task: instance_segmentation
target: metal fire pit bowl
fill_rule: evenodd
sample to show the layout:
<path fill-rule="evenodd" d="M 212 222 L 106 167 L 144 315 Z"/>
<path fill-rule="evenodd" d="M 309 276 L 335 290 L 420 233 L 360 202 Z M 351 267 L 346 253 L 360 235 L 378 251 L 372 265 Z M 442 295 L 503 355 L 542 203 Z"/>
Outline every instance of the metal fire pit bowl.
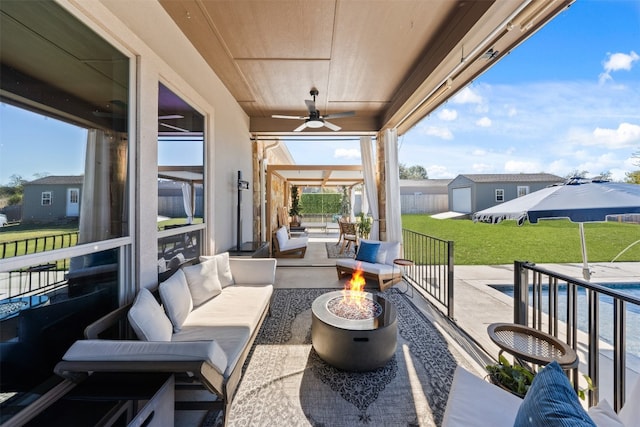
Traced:
<path fill-rule="evenodd" d="M 365 305 L 371 308 L 368 315 L 353 315 L 352 310 L 339 308 L 344 292 L 348 294 L 352 291 L 336 291 L 324 294 L 315 299 L 312 305 L 312 314 L 311 337 L 313 347 L 322 360 L 335 367 L 347 371 L 369 371 L 385 366 L 395 353 L 397 344 L 397 326 L 396 307 L 382 296 L 364 292 L 364 297 L 367 301 Z"/>

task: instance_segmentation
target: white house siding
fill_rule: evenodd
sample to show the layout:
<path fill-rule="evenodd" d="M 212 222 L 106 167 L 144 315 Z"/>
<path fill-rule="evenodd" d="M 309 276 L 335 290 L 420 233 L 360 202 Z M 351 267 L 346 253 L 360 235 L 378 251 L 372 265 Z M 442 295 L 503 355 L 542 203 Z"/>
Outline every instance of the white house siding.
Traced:
<path fill-rule="evenodd" d="M 206 133 L 205 188 L 207 202 L 205 220 L 208 224 L 208 235 L 204 242 L 207 253 L 219 252 L 231 246 L 235 240 L 235 182 L 237 170 L 242 170 L 245 178 L 251 182 L 252 172 L 251 143 L 249 139 L 249 119 L 222 83 L 173 22 L 157 1 L 139 1 L 103 0 L 76 2 L 60 0 L 60 4 L 126 54 L 135 59 L 132 73 L 130 105 L 138 107 L 133 112 L 138 129 L 132 127 L 130 137 L 133 142 L 132 153 L 136 153 L 135 165 L 136 191 L 131 195 L 135 222 L 134 263 L 138 274 L 136 279 L 141 286 L 150 286 L 157 282 L 156 252 L 157 178 L 157 107 L 158 83 L 161 82 L 204 115 Z M 245 198 L 243 216 L 250 217 L 253 211 L 252 198 Z M 243 238 L 251 237 L 251 221 L 244 223 Z"/>

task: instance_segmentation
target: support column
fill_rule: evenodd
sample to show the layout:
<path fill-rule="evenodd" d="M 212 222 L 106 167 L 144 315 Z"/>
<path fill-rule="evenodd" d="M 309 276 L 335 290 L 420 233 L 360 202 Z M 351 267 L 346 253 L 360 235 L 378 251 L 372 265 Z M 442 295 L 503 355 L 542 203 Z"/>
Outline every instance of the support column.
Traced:
<path fill-rule="evenodd" d="M 385 149 L 383 141 L 383 132 L 379 132 L 376 136 L 376 159 L 377 169 L 378 193 L 379 223 L 379 238 L 382 242 L 387 240 L 386 212 L 386 180 L 385 157 Z"/>

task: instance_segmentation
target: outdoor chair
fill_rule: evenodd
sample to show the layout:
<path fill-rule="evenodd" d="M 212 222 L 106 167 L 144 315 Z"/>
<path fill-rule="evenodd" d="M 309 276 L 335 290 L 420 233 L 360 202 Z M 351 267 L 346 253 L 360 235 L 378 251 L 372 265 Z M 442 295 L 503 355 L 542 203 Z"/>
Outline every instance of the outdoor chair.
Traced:
<path fill-rule="evenodd" d="M 357 246 L 357 235 L 356 224 L 354 223 L 339 221 L 340 233 L 337 245 L 342 241 L 342 245 L 340 251 L 341 255 L 345 249 L 349 249 L 352 243 Z"/>

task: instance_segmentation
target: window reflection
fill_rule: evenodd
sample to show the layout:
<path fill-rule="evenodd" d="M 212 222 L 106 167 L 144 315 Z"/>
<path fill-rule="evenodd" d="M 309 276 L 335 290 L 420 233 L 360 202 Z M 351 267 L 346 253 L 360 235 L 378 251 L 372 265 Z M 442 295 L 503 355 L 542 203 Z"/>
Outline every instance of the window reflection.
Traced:
<path fill-rule="evenodd" d="M 203 224 L 204 214 L 204 117 L 178 96 L 162 84 L 159 84 L 158 141 L 158 229 L 161 233 L 158 242 L 158 271 L 160 279 L 169 274 L 185 262 L 198 256 L 201 252 L 201 240 L 202 230 L 183 232 L 179 229 L 190 225 Z"/>

